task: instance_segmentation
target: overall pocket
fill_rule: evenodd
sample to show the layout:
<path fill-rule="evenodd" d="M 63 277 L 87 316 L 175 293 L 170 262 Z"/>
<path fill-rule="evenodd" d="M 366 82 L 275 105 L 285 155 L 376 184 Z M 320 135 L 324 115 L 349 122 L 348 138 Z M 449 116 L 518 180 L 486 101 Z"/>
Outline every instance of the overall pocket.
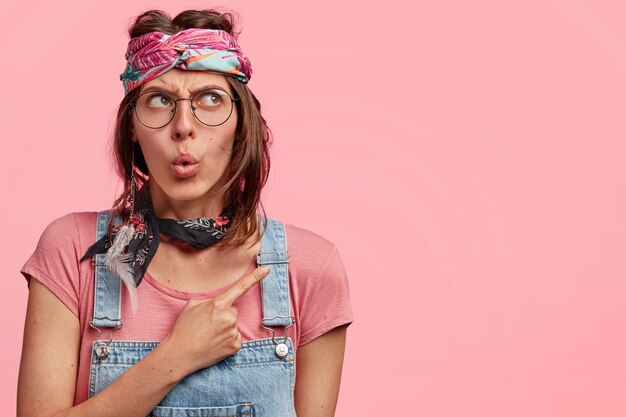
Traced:
<path fill-rule="evenodd" d="M 237 353 L 207 368 L 203 368 L 183 378 L 162 400 L 147 417 L 295 417 L 294 397 L 294 358 L 291 339 L 285 339 L 291 353 L 286 359 L 279 359 L 276 354 L 275 342 L 270 338 L 244 342 Z M 113 341 L 108 344 L 108 356 L 99 359 L 96 354 L 97 343 L 94 343 L 90 373 L 89 397 L 93 397 L 103 390 L 156 347 L 159 342 L 125 341 Z"/>
<path fill-rule="evenodd" d="M 253 417 L 253 403 L 245 403 L 232 406 L 216 407 L 193 407 L 189 408 L 185 407 L 165 407 L 157 406 L 148 417 Z"/>

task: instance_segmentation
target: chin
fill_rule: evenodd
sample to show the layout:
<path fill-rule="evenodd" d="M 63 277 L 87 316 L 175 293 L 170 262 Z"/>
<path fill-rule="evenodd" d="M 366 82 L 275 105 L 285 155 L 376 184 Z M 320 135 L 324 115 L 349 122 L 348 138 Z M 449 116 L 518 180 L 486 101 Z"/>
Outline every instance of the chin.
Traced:
<path fill-rule="evenodd" d="M 199 199 L 205 197 L 212 187 L 198 187 L 182 185 L 174 185 L 166 189 L 163 190 L 166 196 L 171 199 L 179 201 L 191 201 Z"/>
<path fill-rule="evenodd" d="M 188 178 L 183 180 L 177 180 L 169 181 L 163 186 L 159 184 L 158 187 L 162 190 L 162 194 L 167 198 L 178 201 L 191 201 L 206 198 L 208 194 L 214 190 L 220 188 L 216 181 L 204 181 L 197 179 Z"/>

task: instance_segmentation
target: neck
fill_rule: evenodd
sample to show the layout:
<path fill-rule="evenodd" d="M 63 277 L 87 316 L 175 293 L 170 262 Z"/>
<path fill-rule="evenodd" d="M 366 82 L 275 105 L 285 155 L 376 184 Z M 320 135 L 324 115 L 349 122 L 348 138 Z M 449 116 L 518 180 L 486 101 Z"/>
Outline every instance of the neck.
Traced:
<path fill-rule="evenodd" d="M 163 189 L 151 181 L 149 190 L 155 215 L 160 218 L 168 218 L 181 220 L 202 217 L 214 217 L 218 216 L 222 213 L 225 206 L 223 199 L 218 196 L 208 193 L 197 198 L 189 200 L 180 200 L 173 198 L 165 193 Z"/>

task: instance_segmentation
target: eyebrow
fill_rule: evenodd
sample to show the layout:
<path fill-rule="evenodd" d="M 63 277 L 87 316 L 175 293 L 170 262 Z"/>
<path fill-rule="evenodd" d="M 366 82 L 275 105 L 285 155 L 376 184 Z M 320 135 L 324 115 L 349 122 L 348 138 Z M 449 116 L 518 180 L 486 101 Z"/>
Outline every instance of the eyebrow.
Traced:
<path fill-rule="evenodd" d="M 228 92 L 227 88 L 216 84 L 207 84 L 190 90 L 191 96 L 198 92 L 203 90 L 212 89 L 219 89 Z M 156 91 L 164 91 L 171 94 L 174 94 L 174 91 L 172 91 L 171 87 L 167 85 L 161 86 L 151 86 L 147 88 L 141 92 Z"/>

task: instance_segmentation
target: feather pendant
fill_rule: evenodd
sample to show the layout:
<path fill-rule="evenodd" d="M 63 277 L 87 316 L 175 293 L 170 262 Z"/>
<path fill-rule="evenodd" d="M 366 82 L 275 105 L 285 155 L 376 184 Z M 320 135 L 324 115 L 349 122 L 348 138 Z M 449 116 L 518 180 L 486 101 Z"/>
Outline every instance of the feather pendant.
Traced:
<path fill-rule="evenodd" d="M 135 231 L 133 225 L 125 225 L 119 229 L 113 242 L 106 254 L 104 262 L 106 268 L 118 275 L 127 288 L 130 298 L 133 315 L 137 313 L 137 292 L 133 270 L 130 264 L 130 255 L 125 252 L 134 235 Z"/>

